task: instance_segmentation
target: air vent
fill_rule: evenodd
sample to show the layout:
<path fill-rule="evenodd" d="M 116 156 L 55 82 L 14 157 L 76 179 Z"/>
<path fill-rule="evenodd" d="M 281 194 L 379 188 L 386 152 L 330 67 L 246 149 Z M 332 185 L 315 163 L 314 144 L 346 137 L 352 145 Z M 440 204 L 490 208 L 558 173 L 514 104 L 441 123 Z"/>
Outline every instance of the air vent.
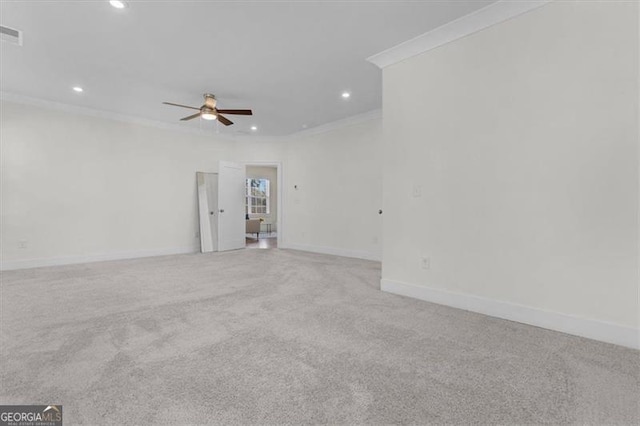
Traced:
<path fill-rule="evenodd" d="M 0 26 L 0 37 L 2 41 L 3 41 L 22 46 L 22 32 L 18 30 L 4 26 Z"/>

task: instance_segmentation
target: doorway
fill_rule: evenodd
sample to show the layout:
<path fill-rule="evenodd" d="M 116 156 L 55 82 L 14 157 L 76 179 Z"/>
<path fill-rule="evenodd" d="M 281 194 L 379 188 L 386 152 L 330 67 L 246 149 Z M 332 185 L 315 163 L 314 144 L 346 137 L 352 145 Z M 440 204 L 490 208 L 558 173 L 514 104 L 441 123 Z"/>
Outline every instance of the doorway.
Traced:
<path fill-rule="evenodd" d="M 225 251 L 245 248 L 245 239 L 243 234 L 245 229 L 244 211 L 244 200 L 246 176 L 244 164 L 225 161 L 219 161 L 218 173 L 196 172 L 197 179 L 201 250 L 204 253 L 218 251 Z"/>
<path fill-rule="evenodd" d="M 245 209 L 246 229 L 245 239 L 247 249 L 271 249 L 281 247 L 282 227 L 282 208 L 281 168 L 280 163 L 253 162 L 245 163 L 246 169 Z"/>

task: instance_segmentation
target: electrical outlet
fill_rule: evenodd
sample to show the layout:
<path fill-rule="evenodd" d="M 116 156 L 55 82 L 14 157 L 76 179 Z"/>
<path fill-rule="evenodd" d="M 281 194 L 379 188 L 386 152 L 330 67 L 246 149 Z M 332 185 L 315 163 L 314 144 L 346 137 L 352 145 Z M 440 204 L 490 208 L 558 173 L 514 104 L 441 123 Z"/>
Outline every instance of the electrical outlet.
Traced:
<path fill-rule="evenodd" d="M 21 240 L 20 242 L 19 240 L 17 247 L 20 249 L 27 249 L 28 245 L 28 242 L 25 240 Z"/>
<path fill-rule="evenodd" d="M 194 235 L 194 239 L 195 237 L 196 239 L 200 237 L 200 233 L 198 232 L 197 231 Z"/>
<path fill-rule="evenodd" d="M 422 193 L 422 186 L 420 185 L 414 185 L 413 188 L 413 197 L 421 197 Z"/>
<path fill-rule="evenodd" d="M 421 260 L 421 268 L 426 270 L 430 269 L 430 258 L 428 257 L 421 257 L 420 262 Z"/>

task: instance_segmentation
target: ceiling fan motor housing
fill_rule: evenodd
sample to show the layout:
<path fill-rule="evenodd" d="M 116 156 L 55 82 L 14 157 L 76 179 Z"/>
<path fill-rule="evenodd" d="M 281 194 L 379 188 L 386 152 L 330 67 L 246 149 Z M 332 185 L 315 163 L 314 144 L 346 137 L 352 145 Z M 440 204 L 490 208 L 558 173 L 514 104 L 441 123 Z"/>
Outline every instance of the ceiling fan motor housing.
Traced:
<path fill-rule="evenodd" d="M 213 109 L 216 107 L 217 101 L 215 97 L 215 95 L 206 93 L 203 95 L 205 102 L 205 106 L 211 109 Z"/>

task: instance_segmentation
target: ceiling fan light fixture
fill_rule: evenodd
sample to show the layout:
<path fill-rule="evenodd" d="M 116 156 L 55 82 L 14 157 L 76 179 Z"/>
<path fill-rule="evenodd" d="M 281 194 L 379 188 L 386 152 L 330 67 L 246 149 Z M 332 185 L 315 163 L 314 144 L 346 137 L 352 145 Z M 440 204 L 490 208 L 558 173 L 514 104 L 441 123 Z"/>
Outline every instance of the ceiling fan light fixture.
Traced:
<path fill-rule="evenodd" d="M 117 0 L 110 0 L 109 2 L 111 6 L 112 6 L 117 9 L 123 9 L 127 7 L 127 3 L 123 1 Z"/>
<path fill-rule="evenodd" d="M 216 120 L 220 123 L 226 126 L 234 125 L 232 121 L 225 117 L 226 114 L 247 115 L 253 115 L 252 110 L 248 109 L 217 109 L 216 106 L 217 102 L 214 95 L 208 94 L 204 94 L 205 104 L 200 107 L 196 107 L 169 102 L 162 102 L 164 104 L 189 109 L 198 111 L 198 112 L 180 119 L 180 121 L 188 121 L 199 118 L 211 121 Z"/>

